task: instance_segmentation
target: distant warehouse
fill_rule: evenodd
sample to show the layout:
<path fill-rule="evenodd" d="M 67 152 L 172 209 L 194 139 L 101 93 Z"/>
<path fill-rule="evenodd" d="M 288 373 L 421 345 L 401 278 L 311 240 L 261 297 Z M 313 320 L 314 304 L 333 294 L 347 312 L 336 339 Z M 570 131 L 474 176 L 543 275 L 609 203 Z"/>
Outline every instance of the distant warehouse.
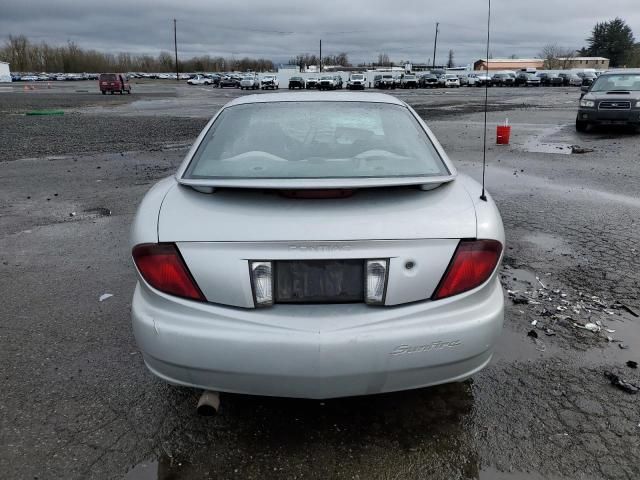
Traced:
<path fill-rule="evenodd" d="M 538 69 L 543 69 L 544 65 L 544 59 L 489 59 L 488 66 L 490 71 L 509 70 Z M 481 59 L 474 62 L 474 70 L 487 70 L 487 59 Z"/>
<path fill-rule="evenodd" d="M 569 57 L 565 58 L 558 58 L 557 61 L 560 64 L 566 69 L 570 69 L 591 68 L 601 70 L 605 70 L 609 69 L 609 64 L 610 60 L 608 58 L 600 57 Z"/>
<path fill-rule="evenodd" d="M 554 70 L 583 69 L 587 68 L 591 69 L 606 70 L 609 68 L 609 59 L 602 57 L 566 57 L 549 60 L 539 59 L 489 59 L 489 71 L 510 70 L 539 69 L 549 69 Z M 481 59 L 474 62 L 474 70 L 486 70 L 487 63 L 486 59 Z"/>
<path fill-rule="evenodd" d="M 4 62 L 0 61 L 0 83 L 11 82 L 12 80 L 9 67 L 9 63 Z"/>

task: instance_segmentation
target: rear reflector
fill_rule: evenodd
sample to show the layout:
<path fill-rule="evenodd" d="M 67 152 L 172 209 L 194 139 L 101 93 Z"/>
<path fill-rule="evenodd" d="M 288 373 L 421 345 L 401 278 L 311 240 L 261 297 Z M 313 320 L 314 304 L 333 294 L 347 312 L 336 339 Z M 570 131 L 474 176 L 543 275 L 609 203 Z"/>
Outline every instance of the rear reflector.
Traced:
<path fill-rule="evenodd" d="M 451 262 L 431 299 L 436 300 L 459 294 L 477 287 L 486 281 L 494 271 L 502 251 L 502 244 L 495 240 L 462 240 L 459 244 Z"/>
<path fill-rule="evenodd" d="M 273 302 L 273 269 L 272 262 L 264 261 L 252 261 L 250 264 L 250 269 L 252 285 L 253 289 L 254 301 L 256 307 L 272 306 Z"/>
<path fill-rule="evenodd" d="M 365 302 L 368 304 L 383 304 L 385 299 L 388 265 L 388 259 L 366 260 L 366 281 Z"/>
<path fill-rule="evenodd" d="M 180 297 L 201 301 L 206 300 L 190 273 L 175 244 L 169 243 L 160 243 L 158 244 L 141 244 L 134 247 L 132 253 L 134 261 L 140 273 L 149 285 L 162 292 Z"/>

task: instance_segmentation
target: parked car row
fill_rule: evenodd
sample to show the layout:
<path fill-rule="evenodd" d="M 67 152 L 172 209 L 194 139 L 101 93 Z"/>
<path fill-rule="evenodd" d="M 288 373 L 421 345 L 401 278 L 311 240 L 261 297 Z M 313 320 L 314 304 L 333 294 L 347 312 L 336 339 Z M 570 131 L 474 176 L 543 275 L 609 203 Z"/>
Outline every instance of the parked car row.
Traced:
<path fill-rule="evenodd" d="M 16 82 L 21 81 L 70 81 L 93 80 L 98 80 L 98 74 L 80 73 L 39 73 L 41 74 L 33 73 L 13 73 L 11 75 L 12 81 Z"/>
<path fill-rule="evenodd" d="M 329 90 L 343 89 L 345 85 L 341 75 L 326 74 L 319 77 L 310 77 L 305 80 L 303 77 L 298 76 L 290 77 L 288 87 L 290 89 L 306 89 Z M 346 83 L 346 88 L 350 90 L 365 89 L 366 85 L 366 76 L 362 73 L 352 73 Z"/>
<path fill-rule="evenodd" d="M 520 72 L 502 72 L 488 73 L 480 71 L 452 73 L 440 70 L 416 74 L 398 74 L 391 72 L 381 72 L 373 76 L 373 87 L 381 89 L 410 88 L 458 88 L 462 86 L 475 86 L 479 87 L 486 86 L 506 87 L 529 86 L 575 86 L 590 85 L 597 76 L 591 72 L 560 71 Z"/>

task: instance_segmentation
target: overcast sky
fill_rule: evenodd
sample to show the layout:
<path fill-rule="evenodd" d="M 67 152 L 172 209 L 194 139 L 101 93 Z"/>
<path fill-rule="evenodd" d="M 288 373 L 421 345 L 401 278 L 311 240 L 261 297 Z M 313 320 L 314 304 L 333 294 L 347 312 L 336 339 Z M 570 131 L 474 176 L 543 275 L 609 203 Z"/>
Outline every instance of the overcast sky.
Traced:
<path fill-rule="evenodd" d="M 486 36 L 486 0 L 447 0 L 443 1 L 379 0 L 241 0 L 221 1 L 175 0 L 0 0 L 0 36 L 23 33 L 33 40 L 61 44 L 71 39 L 83 47 L 106 51 L 156 54 L 163 50 L 173 50 L 173 17 L 178 21 L 179 57 L 186 58 L 203 54 L 243 57 L 265 57 L 281 63 L 297 53 L 317 53 L 319 38 L 323 39 L 323 54 L 334 54 L 345 51 L 352 62 L 373 61 L 380 52 L 387 52 L 393 61 L 410 60 L 416 63 L 428 61 L 432 57 L 435 22 L 440 22 L 437 63 L 446 63 L 448 49 L 454 49 L 456 64 L 466 64 L 484 56 Z M 594 24 L 618 16 L 626 20 L 640 42 L 640 0 L 574 0 L 563 2 L 556 0 L 493 0 L 492 37 L 491 51 L 494 58 L 516 55 L 521 58 L 535 57 L 545 43 L 553 43 L 572 48 L 582 48 Z"/>

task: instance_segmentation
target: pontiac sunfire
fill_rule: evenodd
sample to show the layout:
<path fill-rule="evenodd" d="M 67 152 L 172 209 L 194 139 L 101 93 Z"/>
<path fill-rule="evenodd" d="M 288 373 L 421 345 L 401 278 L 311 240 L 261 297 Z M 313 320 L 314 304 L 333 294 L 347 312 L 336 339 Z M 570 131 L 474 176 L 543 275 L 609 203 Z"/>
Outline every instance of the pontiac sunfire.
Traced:
<path fill-rule="evenodd" d="M 139 276 L 132 303 L 133 330 L 149 370 L 170 383 L 223 392 L 306 398 L 341 397 L 411 389 L 466 379 L 487 365 L 503 324 L 503 294 L 496 271 L 504 249 L 504 232 L 499 212 L 490 197 L 482 201 L 480 184 L 458 173 L 433 134 L 412 108 L 394 97 L 381 94 L 302 92 L 245 96 L 234 100 L 221 109 L 203 130 L 174 176 L 158 182 L 143 198 L 132 228 L 132 254 Z"/>

